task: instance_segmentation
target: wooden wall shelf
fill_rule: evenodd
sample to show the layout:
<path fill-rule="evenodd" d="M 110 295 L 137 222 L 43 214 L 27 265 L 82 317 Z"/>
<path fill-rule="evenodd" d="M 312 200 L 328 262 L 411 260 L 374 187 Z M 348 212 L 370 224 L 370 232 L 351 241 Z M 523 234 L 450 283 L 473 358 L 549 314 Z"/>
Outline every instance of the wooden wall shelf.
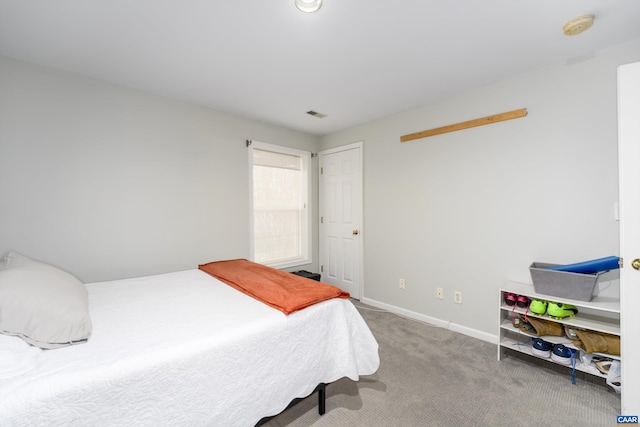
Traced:
<path fill-rule="evenodd" d="M 525 108 L 503 113 L 463 122 L 423 131 L 406 135 L 400 137 L 400 142 L 402 143 L 417 139 L 433 136 L 465 129 L 499 122 L 523 117 L 527 115 L 527 110 Z"/>

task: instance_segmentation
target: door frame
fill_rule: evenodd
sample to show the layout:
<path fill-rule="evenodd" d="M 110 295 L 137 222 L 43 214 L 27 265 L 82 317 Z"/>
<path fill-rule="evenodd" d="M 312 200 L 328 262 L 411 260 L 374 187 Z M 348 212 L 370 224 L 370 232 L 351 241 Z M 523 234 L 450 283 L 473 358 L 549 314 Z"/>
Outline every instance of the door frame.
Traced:
<path fill-rule="evenodd" d="M 640 272 L 631 267 L 633 259 L 640 258 L 640 192 L 637 188 L 640 184 L 640 124 L 636 118 L 640 110 L 640 62 L 618 66 L 618 151 L 619 167 L 620 255 L 623 260 L 620 272 L 620 302 L 622 378 L 621 415 L 640 415 L 640 342 L 637 333 L 637 326 L 640 322 L 640 313 L 636 305 L 640 297 Z"/>
<path fill-rule="evenodd" d="M 360 216 L 358 219 L 360 233 L 358 241 L 358 250 L 360 254 L 358 265 L 358 282 L 357 286 L 359 293 L 359 300 L 363 299 L 364 283 L 364 236 L 363 232 L 364 226 L 364 182 L 363 141 L 357 142 L 321 151 L 318 153 L 319 157 L 318 178 L 319 188 L 318 207 L 319 217 L 322 217 L 324 207 L 323 202 L 324 189 L 323 189 L 320 164 L 321 156 L 328 155 L 353 149 L 358 149 L 358 160 L 360 163 L 360 191 L 361 197 Z M 327 244 L 320 229 L 319 232 L 319 265 L 324 266 L 324 246 Z"/>

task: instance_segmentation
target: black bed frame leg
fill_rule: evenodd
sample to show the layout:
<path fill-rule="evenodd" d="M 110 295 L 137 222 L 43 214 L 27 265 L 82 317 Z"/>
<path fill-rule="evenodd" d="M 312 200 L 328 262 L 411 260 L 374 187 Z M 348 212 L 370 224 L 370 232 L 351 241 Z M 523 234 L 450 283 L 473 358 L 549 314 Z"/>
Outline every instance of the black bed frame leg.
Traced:
<path fill-rule="evenodd" d="M 323 415 L 325 414 L 326 406 L 326 384 L 322 383 L 324 384 L 321 384 L 318 390 L 318 411 L 319 415 Z"/>
<path fill-rule="evenodd" d="M 308 397 L 312 394 L 317 391 L 318 393 L 318 411 L 319 415 L 324 415 L 326 410 L 326 383 L 320 383 Z M 263 418 L 256 423 L 255 427 L 261 426 L 276 416 L 276 415 L 272 416 L 268 416 Z M 290 404 L 281 413 L 290 408 L 306 398 L 297 398 L 292 400 Z"/>

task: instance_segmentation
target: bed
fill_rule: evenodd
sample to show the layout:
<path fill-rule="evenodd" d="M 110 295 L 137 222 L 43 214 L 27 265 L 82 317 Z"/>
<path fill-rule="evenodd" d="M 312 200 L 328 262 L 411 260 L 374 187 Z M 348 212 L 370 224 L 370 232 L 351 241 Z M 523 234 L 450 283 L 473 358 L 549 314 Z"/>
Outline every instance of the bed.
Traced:
<path fill-rule="evenodd" d="M 128 426 L 251 426 L 284 410 L 292 400 L 310 395 L 319 386 L 346 377 L 355 380 L 375 372 L 379 366 L 378 345 L 370 330 L 348 298 L 332 298 L 286 314 L 255 299 L 199 269 L 85 285 L 91 322 L 91 333 L 88 340 L 52 349 L 42 349 L 28 344 L 19 337 L 0 333 L 0 426 Z"/>

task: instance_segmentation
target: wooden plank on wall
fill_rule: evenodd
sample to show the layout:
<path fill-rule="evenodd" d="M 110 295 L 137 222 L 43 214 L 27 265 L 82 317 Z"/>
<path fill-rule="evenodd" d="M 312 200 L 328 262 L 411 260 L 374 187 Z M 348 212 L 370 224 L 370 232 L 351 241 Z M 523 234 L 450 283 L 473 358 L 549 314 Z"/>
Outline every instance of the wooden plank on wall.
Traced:
<path fill-rule="evenodd" d="M 406 135 L 400 137 L 400 142 L 404 143 L 413 140 L 465 129 L 494 123 L 523 117 L 527 115 L 527 110 L 524 108 L 503 113 L 463 122 L 423 131 Z"/>

